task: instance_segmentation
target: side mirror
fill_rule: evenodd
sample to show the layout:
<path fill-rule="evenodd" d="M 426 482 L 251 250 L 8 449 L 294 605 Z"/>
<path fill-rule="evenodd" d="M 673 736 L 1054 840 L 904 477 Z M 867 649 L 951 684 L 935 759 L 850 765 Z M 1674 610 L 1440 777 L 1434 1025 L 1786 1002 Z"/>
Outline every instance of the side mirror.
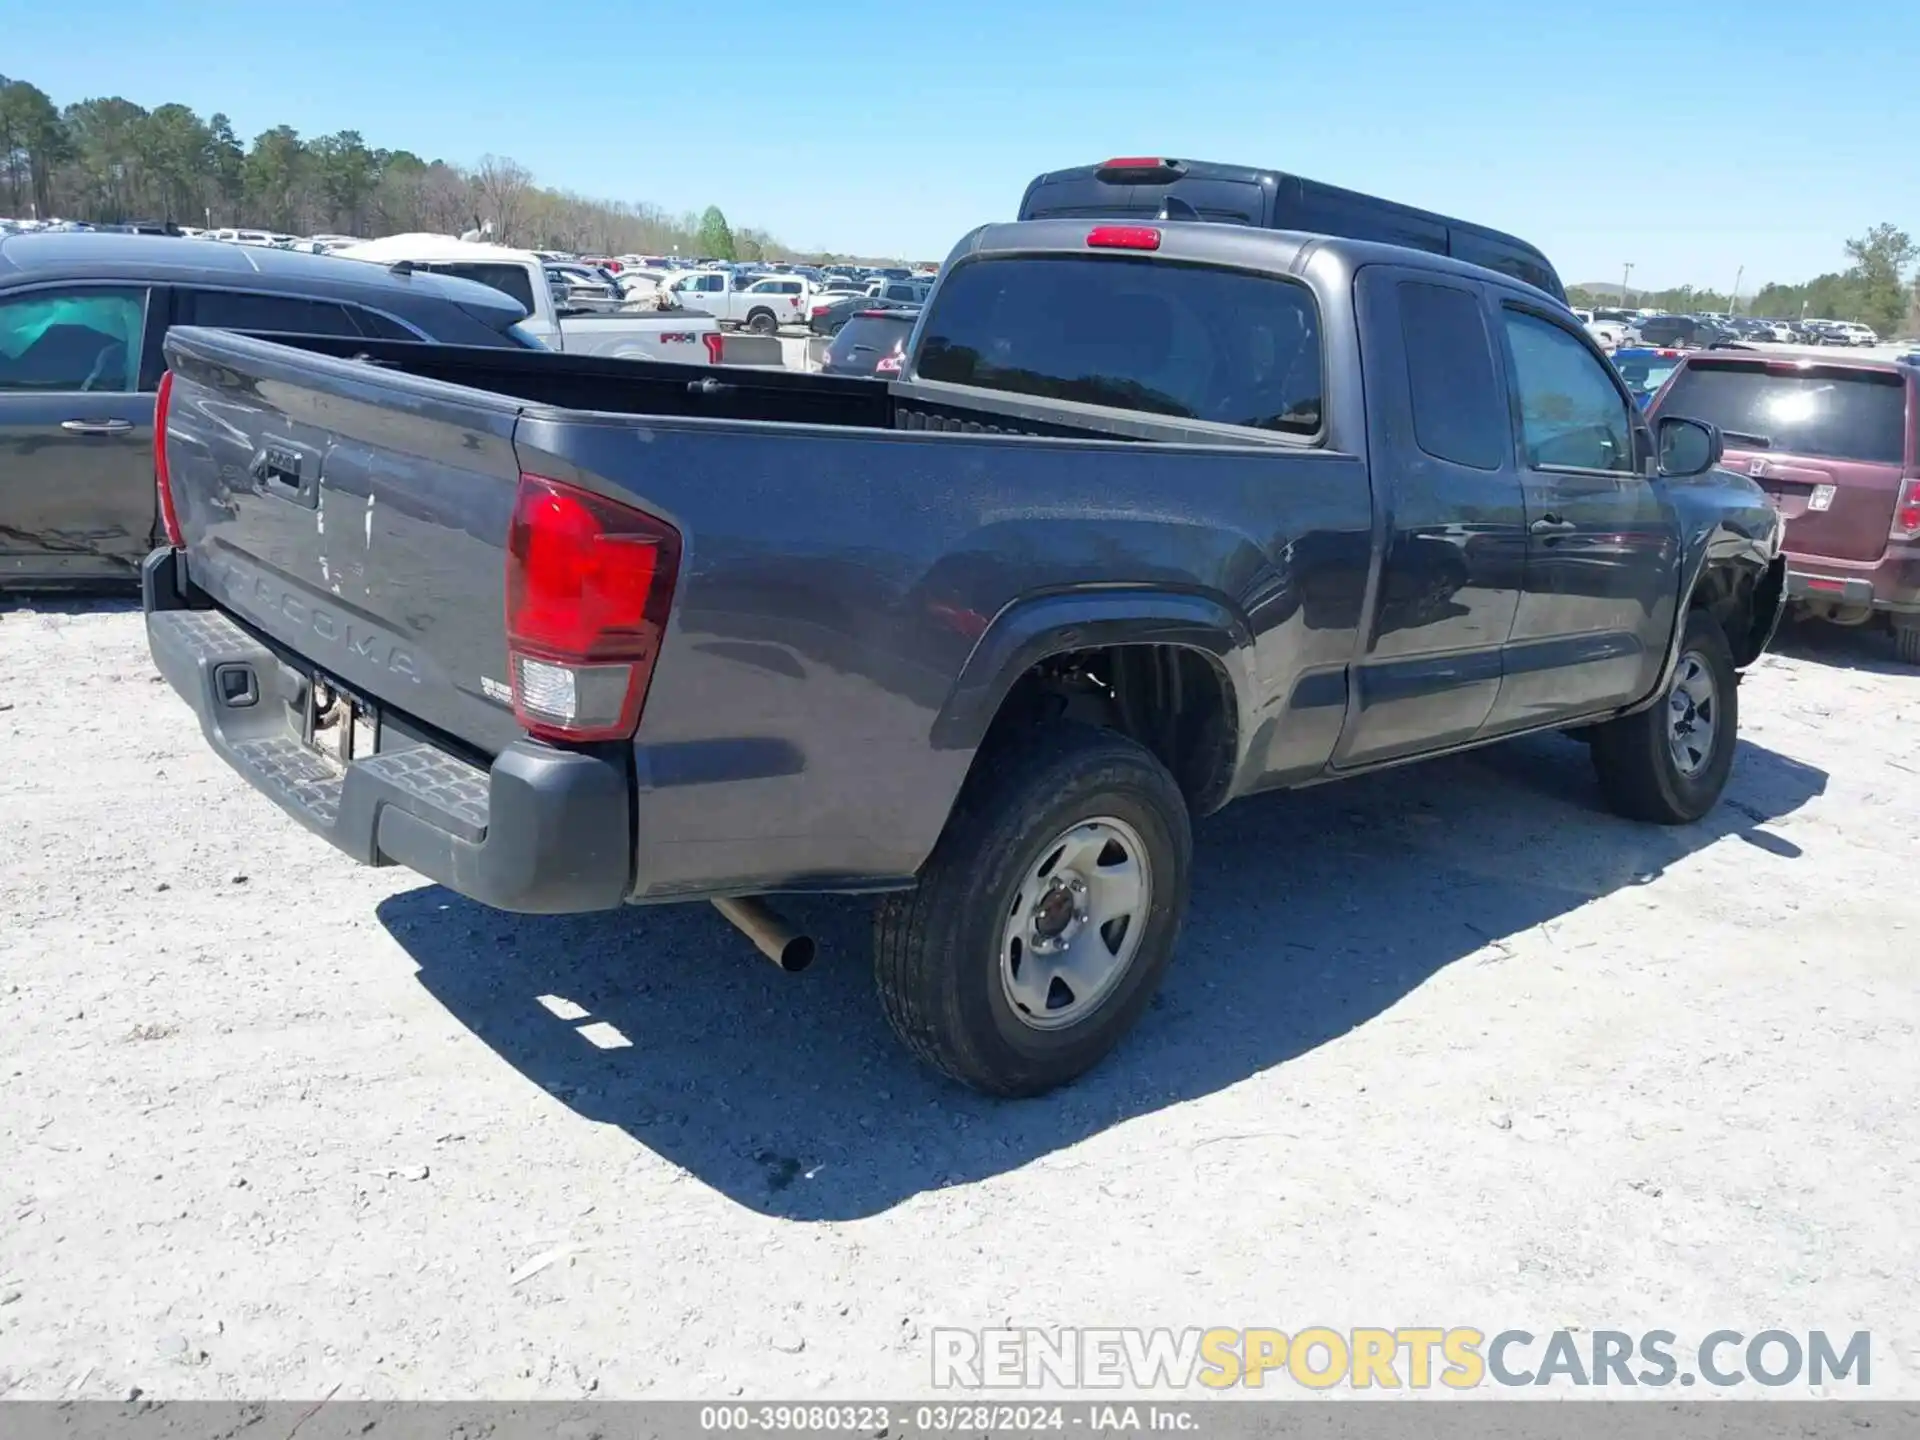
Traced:
<path fill-rule="evenodd" d="M 1662 416 L 1656 424 L 1660 475 L 1677 478 L 1699 475 L 1719 464 L 1724 454 L 1724 439 L 1716 426 L 1681 416 Z"/>

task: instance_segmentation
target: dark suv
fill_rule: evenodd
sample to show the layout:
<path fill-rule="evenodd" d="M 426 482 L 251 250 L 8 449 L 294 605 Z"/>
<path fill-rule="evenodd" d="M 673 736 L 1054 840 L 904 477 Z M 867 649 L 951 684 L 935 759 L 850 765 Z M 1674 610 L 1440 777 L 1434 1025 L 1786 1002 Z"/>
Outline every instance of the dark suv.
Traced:
<path fill-rule="evenodd" d="M 1659 348 L 1706 348 L 1732 338 L 1732 333 L 1715 322 L 1691 316 L 1661 315 L 1642 320 L 1634 329 L 1641 345 Z"/>
<path fill-rule="evenodd" d="M 1156 220 L 1210 221 L 1376 241 L 1448 256 L 1520 279 L 1567 304 L 1565 285 L 1541 251 L 1522 239 L 1490 228 L 1276 170 L 1162 157 L 1132 157 L 1042 174 L 1031 181 L 1020 204 L 1019 219 L 1104 218 L 1150 223 Z"/>
<path fill-rule="evenodd" d="M 150 234 L 61 232 L 0 236 L 0 588 L 132 582 L 154 539 L 157 517 L 151 457 L 154 396 L 164 366 L 161 339 L 173 324 L 482 346 L 530 346 L 515 327 L 526 311 L 509 297 L 482 285 L 425 274 L 396 274 L 381 266 L 309 254 Z"/>

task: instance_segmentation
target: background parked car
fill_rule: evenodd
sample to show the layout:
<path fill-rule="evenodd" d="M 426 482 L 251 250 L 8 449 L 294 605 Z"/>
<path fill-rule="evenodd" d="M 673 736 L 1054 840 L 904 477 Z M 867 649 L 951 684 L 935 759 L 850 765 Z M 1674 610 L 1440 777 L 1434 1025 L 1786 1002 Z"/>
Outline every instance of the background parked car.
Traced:
<path fill-rule="evenodd" d="M 1631 345 L 1661 348 L 1705 348 L 1730 338 L 1732 333 L 1714 321 L 1692 316 L 1666 314 L 1641 319 L 1631 328 L 1627 338 Z"/>
<path fill-rule="evenodd" d="M 894 300 L 857 293 L 838 297 L 823 297 L 825 303 L 817 302 L 812 306 L 808 321 L 808 328 L 813 335 L 836 336 L 852 317 L 864 311 L 907 307 L 918 309 L 918 301 Z"/>
<path fill-rule="evenodd" d="M 165 236 L 69 232 L 0 236 L 0 587 L 132 582 L 154 541 L 156 524 L 152 424 L 164 333 L 173 324 L 482 346 L 534 346 L 518 326 L 524 307 L 484 285 L 422 273 L 399 275 L 382 266 L 354 265 L 320 255 Z"/>
<path fill-rule="evenodd" d="M 828 348 L 821 367 L 822 373 L 864 377 L 898 375 L 906 345 L 921 312 L 920 306 L 899 306 L 881 309 L 868 308 L 855 312 L 835 335 Z"/>
<path fill-rule="evenodd" d="M 1650 412 L 1655 423 L 1662 414 L 1682 415 L 1719 426 L 1725 442 L 1724 466 L 1749 476 L 1768 493 L 1786 523 L 1787 595 L 1795 612 L 1846 625 L 1886 622 L 1894 632 L 1901 659 L 1920 666 L 1920 450 L 1920 370 L 1891 361 L 1844 355 L 1829 359 L 1724 351 L 1687 353 Z"/>

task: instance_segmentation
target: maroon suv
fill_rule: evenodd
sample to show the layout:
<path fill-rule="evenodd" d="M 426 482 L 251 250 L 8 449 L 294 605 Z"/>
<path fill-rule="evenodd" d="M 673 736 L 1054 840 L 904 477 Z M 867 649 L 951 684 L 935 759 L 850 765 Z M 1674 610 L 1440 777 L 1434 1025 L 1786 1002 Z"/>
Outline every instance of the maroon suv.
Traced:
<path fill-rule="evenodd" d="M 1888 360 L 1842 357 L 1816 359 L 1747 352 L 1713 351 L 1689 353 L 1651 404 L 1650 415 L 1670 413 L 1707 421 L 1721 428 L 1726 448 L 1723 465 L 1749 475 L 1767 491 L 1787 522 L 1788 594 L 1796 613 L 1842 624 L 1888 623 L 1903 661 L 1920 665 L 1920 369 Z"/>

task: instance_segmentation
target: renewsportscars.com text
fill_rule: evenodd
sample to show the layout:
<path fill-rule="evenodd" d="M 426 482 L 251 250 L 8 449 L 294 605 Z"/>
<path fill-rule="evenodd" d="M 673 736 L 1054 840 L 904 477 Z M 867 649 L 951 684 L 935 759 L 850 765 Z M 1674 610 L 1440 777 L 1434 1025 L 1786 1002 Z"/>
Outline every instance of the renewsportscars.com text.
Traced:
<path fill-rule="evenodd" d="M 931 1383 L 939 1390 L 1043 1389 L 1216 1390 L 1291 1385 L 1322 1391 L 1343 1385 L 1354 1390 L 1507 1387 L 1777 1387 L 1842 1383 L 1863 1390 L 1872 1384 L 1870 1333 L 1713 1330 L 1684 1343 L 1674 1331 L 1560 1330 L 1539 1334 L 1514 1328 L 1490 1333 L 1474 1327 L 1357 1327 L 1347 1330 L 1315 1326 L 1292 1332 L 1262 1328 L 933 1330 Z"/>

